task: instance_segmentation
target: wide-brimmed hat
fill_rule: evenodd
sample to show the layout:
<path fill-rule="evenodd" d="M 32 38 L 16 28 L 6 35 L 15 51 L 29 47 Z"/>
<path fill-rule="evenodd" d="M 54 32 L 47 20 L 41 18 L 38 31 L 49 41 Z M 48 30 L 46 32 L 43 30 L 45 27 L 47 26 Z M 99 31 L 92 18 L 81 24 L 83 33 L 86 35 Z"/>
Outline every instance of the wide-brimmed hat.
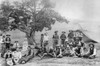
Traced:
<path fill-rule="evenodd" d="M 40 35 L 43 36 L 43 34 Z"/>
<path fill-rule="evenodd" d="M 17 42 L 19 41 L 14 41 Z"/>
<path fill-rule="evenodd" d="M 93 48 L 95 46 L 93 42 L 90 42 L 89 44 L 89 48 L 92 44 Z"/>
<path fill-rule="evenodd" d="M 67 33 L 64 31 L 62 31 L 62 33 Z"/>
<path fill-rule="evenodd" d="M 56 34 L 58 31 L 55 31 Z"/>
<path fill-rule="evenodd" d="M 5 35 L 8 36 L 12 36 L 9 34 Z"/>
<path fill-rule="evenodd" d="M 69 30 L 69 32 L 72 32 L 74 30 Z"/>

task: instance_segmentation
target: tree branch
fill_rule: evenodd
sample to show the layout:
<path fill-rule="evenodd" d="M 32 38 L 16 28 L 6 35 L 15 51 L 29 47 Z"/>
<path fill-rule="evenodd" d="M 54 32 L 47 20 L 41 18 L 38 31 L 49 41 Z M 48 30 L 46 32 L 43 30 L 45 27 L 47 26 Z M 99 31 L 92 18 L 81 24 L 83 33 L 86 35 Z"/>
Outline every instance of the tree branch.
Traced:
<path fill-rule="evenodd" d="M 27 32 L 19 27 L 17 29 L 25 33 Z"/>

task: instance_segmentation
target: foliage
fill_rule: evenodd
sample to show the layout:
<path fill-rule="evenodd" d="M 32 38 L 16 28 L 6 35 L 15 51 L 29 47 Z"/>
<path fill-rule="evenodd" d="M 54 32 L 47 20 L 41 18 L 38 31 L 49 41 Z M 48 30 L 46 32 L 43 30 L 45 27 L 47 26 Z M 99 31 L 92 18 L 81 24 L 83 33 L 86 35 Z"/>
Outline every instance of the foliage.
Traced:
<path fill-rule="evenodd" d="M 4 30 L 9 28 L 10 26 L 10 30 L 17 29 L 18 29 L 26 33 L 30 33 L 34 31 L 41 31 L 45 28 L 44 27 L 51 29 L 51 25 L 55 23 L 56 21 L 61 22 L 68 22 L 66 19 L 59 14 L 53 10 L 54 5 L 51 1 L 50 3 L 50 0 L 22 0 L 21 2 L 15 1 L 14 0 L 13 4 L 11 4 L 7 1 L 8 2 L 3 2 L 1 5 L 1 10 L 3 17 L 0 18 L 0 23 L 1 27 L 0 25 L 0 30 Z M 10 18 L 14 19 L 13 20 L 12 22 L 9 22 Z M 6 29 L 5 27 L 6 25 Z"/>

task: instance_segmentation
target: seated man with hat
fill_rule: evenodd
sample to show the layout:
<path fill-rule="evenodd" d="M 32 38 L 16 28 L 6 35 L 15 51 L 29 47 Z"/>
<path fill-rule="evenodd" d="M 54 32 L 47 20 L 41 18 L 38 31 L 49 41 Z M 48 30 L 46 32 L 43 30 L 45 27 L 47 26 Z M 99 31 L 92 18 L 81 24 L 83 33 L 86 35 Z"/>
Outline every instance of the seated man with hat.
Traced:
<path fill-rule="evenodd" d="M 20 47 L 19 42 L 17 41 L 15 41 L 12 47 L 13 52 L 14 51 L 18 48 Z"/>
<path fill-rule="evenodd" d="M 78 57 L 82 57 L 82 54 L 84 50 L 83 49 L 85 45 L 84 43 L 80 42 L 79 42 L 75 50 L 75 55 Z"/>
<path fill-rule="evenodd" d="M 87 53 L 84 55 L 82 56 L 85 58 L 94 59 L 96 56 L 96 51 L 97 51 L 94 44 L 92 43 L 89 44 L 89 49 Z"/>
<path fill-rule="evenodd" d="M 62 45 L 57 45 L 56 48 L 56 50 L 54 51 L 56 55 L 57 58 L 62 58 L 63 56 L 62 49 Z"/>

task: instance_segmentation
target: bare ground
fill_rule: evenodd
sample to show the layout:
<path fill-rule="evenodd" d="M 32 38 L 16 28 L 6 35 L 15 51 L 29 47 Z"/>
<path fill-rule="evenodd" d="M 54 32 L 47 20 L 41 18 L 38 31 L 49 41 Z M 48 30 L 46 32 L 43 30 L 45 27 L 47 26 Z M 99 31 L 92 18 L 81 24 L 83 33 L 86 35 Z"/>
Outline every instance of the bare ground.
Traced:
<path fill-rule="evenodd" d="M 96 53 L 98 53 L 96 58 L 94 59 L 87 59 L 74 57 L 70 57 L 56 58 L 49 58 L 45 57 L 44 59 L 41 59 L 38 57 L 33 58 L 32 60 L 25 64 L 16 65 L 19 66 L 100 66 L 100 50 L 98 50 L 98 52 Z"/>
<path fill-rule="evenodd" d="M 92 59 L 91 60 L 89 59 L 77 58 L 73 57 L 75 58 L 71 57 L 66 57 L 62 58 L 57 58 L 43 59 L 42 60 L 39 58 L 34 58 L 31 62 L 25 63 L 27 64 L 17 65 L 18 66 L 29 66 L 27 65 L 34 66 L 99 66 L 100 62 L 100 58 Z"/>

